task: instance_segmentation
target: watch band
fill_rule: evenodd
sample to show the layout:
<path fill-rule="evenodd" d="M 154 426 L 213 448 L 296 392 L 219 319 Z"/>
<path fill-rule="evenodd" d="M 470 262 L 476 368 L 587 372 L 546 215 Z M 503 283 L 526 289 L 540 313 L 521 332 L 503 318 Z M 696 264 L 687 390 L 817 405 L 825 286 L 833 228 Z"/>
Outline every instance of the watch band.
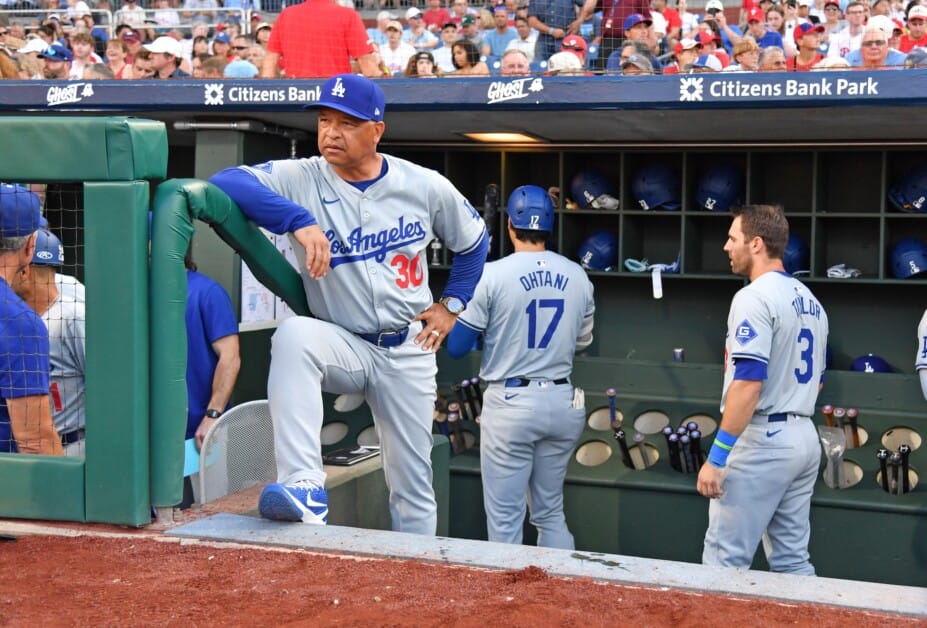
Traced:
<path fill-rule="evenodd" d="M 205 414 L 206 418 L 215 419 L 219 418 L 222 414 L 222 412 L 218 410 L 210 408 L 206 410 Z"/>

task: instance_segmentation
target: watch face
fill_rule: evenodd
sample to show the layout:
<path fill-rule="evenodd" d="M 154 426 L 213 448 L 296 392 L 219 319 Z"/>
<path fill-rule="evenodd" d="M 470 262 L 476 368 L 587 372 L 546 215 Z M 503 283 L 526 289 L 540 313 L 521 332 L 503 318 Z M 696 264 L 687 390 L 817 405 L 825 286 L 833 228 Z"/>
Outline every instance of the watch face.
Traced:
<path fill-rule="evenodd" d="M 462 300 L 456 297 L 448 297 L 441 300 L 450 313 L 455 314 L 459 314 L 464 311 L 465 305 Z"/>

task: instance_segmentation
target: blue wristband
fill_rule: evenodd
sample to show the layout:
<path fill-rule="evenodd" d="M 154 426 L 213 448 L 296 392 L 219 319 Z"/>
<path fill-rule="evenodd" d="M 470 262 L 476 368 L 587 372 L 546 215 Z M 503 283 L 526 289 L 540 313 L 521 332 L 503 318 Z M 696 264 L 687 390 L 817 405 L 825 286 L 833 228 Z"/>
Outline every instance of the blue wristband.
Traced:
<path fill-rule="evenodd" d="M 708 462 L 719 468 L 725 468 L 726 462 L 731 450 L 736 442 L 738 437 L 719 429 L 708 455 Z"/>

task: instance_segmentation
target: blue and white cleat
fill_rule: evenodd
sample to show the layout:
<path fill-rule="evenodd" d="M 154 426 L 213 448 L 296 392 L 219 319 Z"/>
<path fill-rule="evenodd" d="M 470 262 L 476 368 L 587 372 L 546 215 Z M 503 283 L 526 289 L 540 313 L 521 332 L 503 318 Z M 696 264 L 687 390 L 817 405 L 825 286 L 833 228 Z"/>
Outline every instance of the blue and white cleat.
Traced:
<path fill-rule="evenodd" d="M 263 489 L 259 501 L 259 510 L 262 517 L 270 520 L 281 521 L 301 522 L 320 525 L 325 525 L 327 521 L 328 509 L 327 493 L 324 487 L 306 482 L 301 482 L 294 485 L 284 485 L 277 483 L 270 484 Z"/>

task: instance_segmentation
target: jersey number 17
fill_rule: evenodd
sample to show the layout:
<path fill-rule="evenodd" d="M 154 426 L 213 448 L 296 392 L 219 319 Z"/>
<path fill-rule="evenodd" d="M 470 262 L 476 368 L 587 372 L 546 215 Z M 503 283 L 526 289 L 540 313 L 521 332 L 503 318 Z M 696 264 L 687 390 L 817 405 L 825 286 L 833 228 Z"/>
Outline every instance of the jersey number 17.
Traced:
<path fill-rule="evenodd" d="M 543 349 L 548 346 L 562 317 L 564 310 L 564 299 L 534 299 L 528 305 L 525 311 L 528 317 L 528 349 Z M 554 311 L 543 335 L 538 342 L 537 340 L 538 320 L 540 314 L 540 310 L 553 309 Z"/>

